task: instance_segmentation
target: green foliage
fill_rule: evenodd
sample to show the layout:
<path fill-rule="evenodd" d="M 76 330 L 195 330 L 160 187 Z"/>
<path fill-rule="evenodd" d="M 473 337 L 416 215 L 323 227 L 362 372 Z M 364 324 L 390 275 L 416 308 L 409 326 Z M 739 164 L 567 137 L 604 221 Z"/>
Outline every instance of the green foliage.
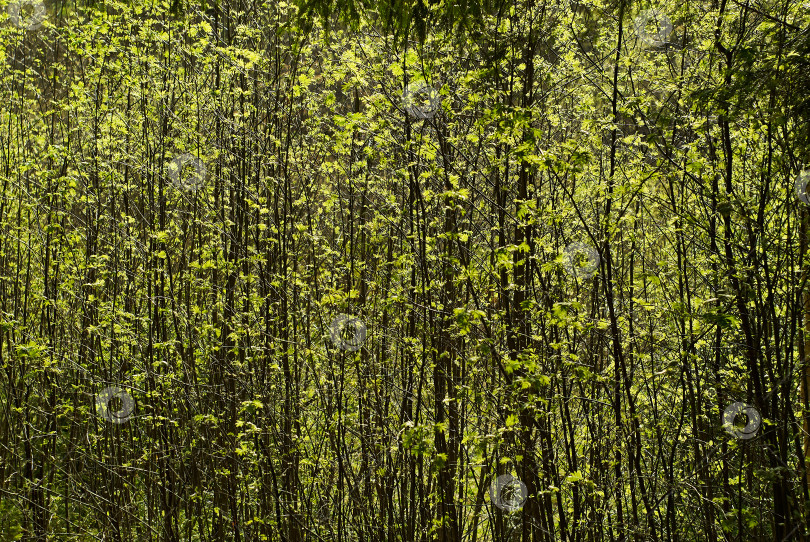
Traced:
<path fill-rule="evenodd" d="M 0 72 L 0 443 L 0 533 L 5 540 L 79 537 L 83 539 L 250 540 L 341 540 L 462 539 L 474 531 L 476 540 L 778 539 L 807 530 L 803 419 L 807 280 L 807 208 L 796 196 L 796 173 L 808 167 L 808 13 L 801 4 L 659 4 L 674 26 L 666 44 L 644 39 L 634 22 L 653 6 L 616 3 L 325 1 L 188 4 L 176 1 L 49 5 L 42 29 L 0 24 L 0 45 L 7 70 Z M 737 401 L 752 405 L 762 419 L 750 440 L 723 430 L 724 410 Z M 525 482 L 530 493 L 520 510 L 499 509 L 490 484 L 507 472 Z M 99 415 L 98 395 L 105 387 L 126 390 L 135 408 L 122 421 L 110 416 L 126 409 L 120 397 Z M 753 420 L 739 418 L 729 425 L 741 432 Z M 418 84 L 422 101 L 405 98 Z"/>
<path fill-rule="evenodd" d="M 5 542 L 13 542 L 18 540 L 22 537 L 21 514 L 18 508 L 9 501 L 5 500 L 0 500 L 0 541 Z"/>

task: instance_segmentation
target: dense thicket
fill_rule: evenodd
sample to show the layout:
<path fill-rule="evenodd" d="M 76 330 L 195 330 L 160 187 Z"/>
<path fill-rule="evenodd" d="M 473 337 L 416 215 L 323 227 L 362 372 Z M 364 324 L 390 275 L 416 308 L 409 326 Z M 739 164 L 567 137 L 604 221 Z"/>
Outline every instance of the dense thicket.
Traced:
<path fill-rule="evenodd" d="M 234 1 L 81 4 L 27 0 L 28 5 L 10 4 L 0 25 L 0 186 L 0 540 L 545 541 L 806 540 L 808 530 L 810 427 L 808 199 L 800 172 L 810 167 L 810 13 L 798 0 L 617 2 L 520 0 L 511 3 L 289 2 Z"/>

